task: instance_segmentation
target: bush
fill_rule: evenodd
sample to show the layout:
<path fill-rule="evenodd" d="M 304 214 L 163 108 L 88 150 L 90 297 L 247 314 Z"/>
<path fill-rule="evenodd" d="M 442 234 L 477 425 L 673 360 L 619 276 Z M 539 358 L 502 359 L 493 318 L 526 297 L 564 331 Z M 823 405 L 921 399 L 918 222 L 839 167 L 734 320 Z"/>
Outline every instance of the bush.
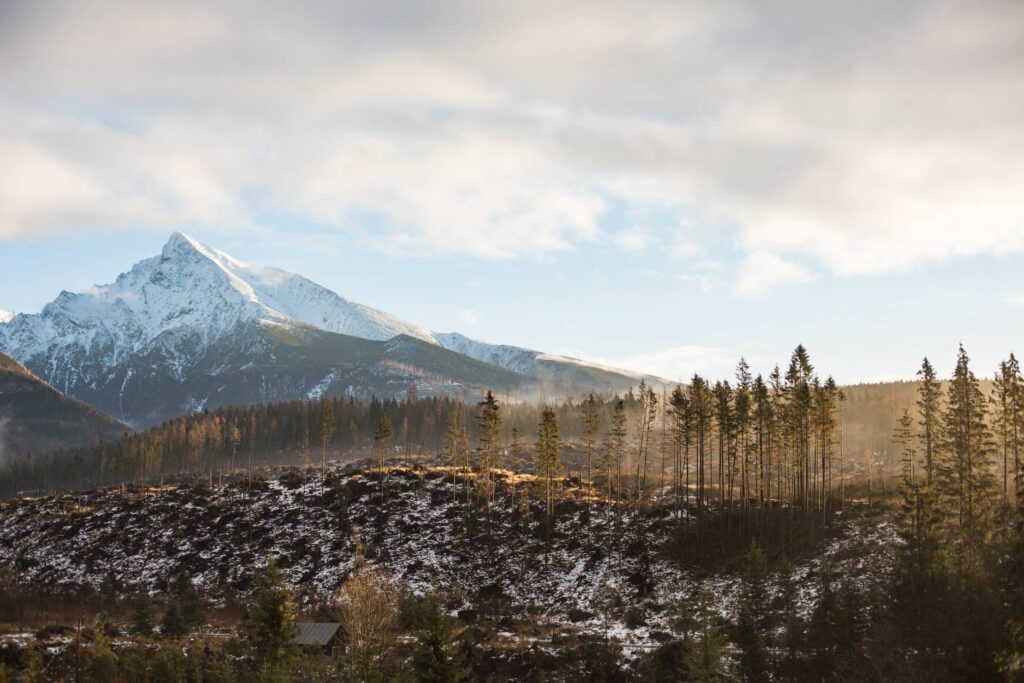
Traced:
<path fill-rule="evenodd" d="M 409 603 L 407 617 L 416 635 L 417 642 L 413 657 L 413 666 L 418 680 L 426 682 L 451 683 L 468 679 L 468 672 L 465 666 L 465 652 L 456 649 L 453 643 L 453 628 L 456 621 L 442 611 L 439 600 L 434 596 L 424 596 Z"/>
<path fill-rule="evenodd" d="M 434 594 L 429 594 L 418 596 L 408 591 L 403 591 L 399 598 L 398 605 L 398 616 L 399 624 L 403 630 L 411 632 L 418 631 L 428 626 L 436 613 L 441 611 L 441 599 Z"/>
<path fill-rule="evenodd" d="M 646 624 L 645 615 L 643 609 L 636 606 L 634 606 L 627 609 L 624 614 L 624 622 L 628 629 L 635 629 Z"/>
<path fill-rule="evenodd" d="M 584 674 L 586 680 L 611 682 L 625 680 L 625 676 L 620 667 L 621 653 L 621 648 L 610 642 L 598 639 L 588 638 L 570 654 L 579 663 L 571 667 Z"/>
<path fill-rule="evenodd" d="M 689 663 L 692 657 L 692 649 L 689 643 L 682 641 L 674 641 L 659 647 L 655 650 L 644 655 L 637 664 L 637 674 L 639 679 L 643 681 L 673 681 L 692 680 Z"/>
<path fill-rule="evenodd" d="M 189 657 L 184 651 L 180 643 L 174 643 L 162 648 L 153 661 L 152 670 L 152 679 L 158 681 L 200 681 L 199 669 L 194 657 Z"/>
<path fill-rule="evenodd" d="M 190 578 L 184 572 L 176 577 L 173 589 L 173 597 L 167 602 L 161 625 L 161 635 L 165 637 L 179 638 L 202 626 L 205 621 L 205 610 L 203 602 Z"/>
<path fill-rule="evenodd" d="M 152 634 L 153 628 L 152 601 L 148 593 L 140 589 L 133 594 L 130 599 L 131 620 L 130 629 L 131 633 L 135 635 L 148 637 Z"/>
<path fill-rule="evenodd" d="M 305 475 L 298 470 L 293 468 L 289 468 L 278 476 L 279 481 L 283 487 L 290 490 L 297 489 L 305 483 Z"/>

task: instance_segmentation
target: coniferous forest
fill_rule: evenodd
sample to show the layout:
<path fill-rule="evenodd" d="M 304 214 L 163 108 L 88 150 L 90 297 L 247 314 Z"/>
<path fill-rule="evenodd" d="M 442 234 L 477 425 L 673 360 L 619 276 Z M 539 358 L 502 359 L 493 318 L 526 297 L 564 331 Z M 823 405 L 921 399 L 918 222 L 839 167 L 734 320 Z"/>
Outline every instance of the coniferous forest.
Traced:
<path fill-rule="evenodd" d="M 952 377 L 940 378 L 926 358 L 891 435 L 899 465 L 874 468 L 845 457 L 843 426 L 846 391 L 816 369 L 806 349 L 798 345 L 787 364 L 761 376 L 741 361 L 728 381 L 700 377 L 661 393 L 642 383 L 623 396 L 588 396 L 551 405 L 511 404 L 489 391 L 474 405 L 443 397 L 361 402 L 339 397 L 191 414 L 108 444 L 40 457 L 21 455 L 6 462 L 1 479 L 8 509 L 33 530 L 67 525 L 66 535 L 97 514 L 124 514 L 149 500 L 189 492 L 188 505 L 220 509 L 227 501 L 243 510 L 251 543 L 256 506 L 280 485 L 313 495 L 308 505 L 340 521 L 348 568 L 320 593 L 288 578 L 307 551 L 270 552 L 235 579 L 197 588 L 182 565 L 157 580 L 100 572 L 60 590 L 76 609 L 95 620 L 51 666 L 97 681 L 102 671 L 140 681 L 167 667 L 212 681 L 305 670 L 357 680 L 396 675 L 422 680 L 539 677 L 541 672 L 493 643 L 494 635 L 545 621 L 528 603 L 502 602 L 500 583 L 484 585 L 474 599 L 454 598 L 452 582 L 437 576 L 426 587 L 399 570 L 404 550 L 390 550 L 385 525 L 415 499 L 449 531 L 444 550 L 472 558 L 523 536 L 537 540 L 542 574 L 560 553 L 583 553 L 585 567 L 611 566 L 627 575 L 602 619 L 619 619 L 632 634 L 653 618 L 665 628 L 639 646 L 584 628 L 550 637 L 552 676 L 571 679 L 583 671 L 615 680 L 1014 680 L 1024 672 L 1024 501 L 1020 468 L 1024 434 L 1024 379 L 1012 354 L 984 386 L 961 347 Z M 325 658 L 291 646 L 295 620 L 340 622 L 350 629 L 347 655 Z M 9 569 L 1 618 L 11 618 L 44 575 L 8 535 L 3 557 Z M 878 546 L 857 556 L 851 534 L 868 529 L 890 531 Z M 8 652 L 7 667 L 31 674 L 44 650 Z M 734 582 L 724 606 L 700 584 L 713 576 Z M 215 644 L 209 635 L 217 623 L 230 624 L 231 642 Z M 167 642 L 182 642 L 184 655 L 170 662 Z M 865 575 L 843 569 L 853 561 L 874 567 Z M 134 646 L 112 645 L 124 633 L 134 634 Z M 673 586 L 658 574 L 677 571 Z M 681 597 L 659 598 L 670 587 Z"/>

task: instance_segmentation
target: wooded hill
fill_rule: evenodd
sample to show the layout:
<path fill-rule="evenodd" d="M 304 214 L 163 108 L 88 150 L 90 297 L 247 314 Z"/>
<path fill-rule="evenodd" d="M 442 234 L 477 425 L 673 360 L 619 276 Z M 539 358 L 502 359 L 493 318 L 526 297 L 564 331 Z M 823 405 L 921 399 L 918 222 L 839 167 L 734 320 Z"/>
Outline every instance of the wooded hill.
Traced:
<path fill-rule="evenodd" d="M 0 351 L 0 458 L 12 457 L 15 453 L 44 452 L 103 441 L 115 441 L 127 432 L 128 428 L 86 404 L 61 393 L 31 373 L 22 364 Z"/>

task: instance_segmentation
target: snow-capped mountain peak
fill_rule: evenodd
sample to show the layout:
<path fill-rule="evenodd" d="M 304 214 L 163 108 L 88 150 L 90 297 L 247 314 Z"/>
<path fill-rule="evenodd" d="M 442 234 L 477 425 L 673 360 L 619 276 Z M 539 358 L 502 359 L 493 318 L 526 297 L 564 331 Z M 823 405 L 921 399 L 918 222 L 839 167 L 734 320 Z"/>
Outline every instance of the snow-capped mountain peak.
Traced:
<path fill-rule="evenodd" d="M 306 278 L 284 270 L 248 264 L 176 231 L 157 255 L 140 261 L 113 281 L 78 293 L 64 291 L 37 314 L 21 314 L 0 321 L 0 351 L 6 351 L 59 390 L 88 402 L 127 422 L 146 423 L 225 402 L 254 402 L 321 395 L 325 391 L 370 395 L 380 392 L 405 392 L 411 382 L 437 393 L 467 392 L 470 388 L 512 386 L 543 395 L 566 395 L 587 391 L 620 391 L 635 383 L 637 375 L 523 348 L 479 342 L 456 333 L 437 334 L 384 312 L 350 300 Z"/>
<path fill-rule="evenodd" d="M 0 323 L 6 323 L 12 320 L 15 314 L 12 312 L 4 309 L 0 309 Z"/>
<path fill-rule="evenodd" d="M 162 249 L 161 256 L 169 259 L 180 257 L 189 258 L 198 255 L 222 264 L 226 267 L 246 267 L 246 264 L 219 250 L 201 243 L 181 231 L 174 231 Z"/>
<path fill-rule="evenodd" d="M 283 270 L 249 265 L 177 231 L 169 239 L 158 256 L 142 260 L 110 284 L 93 287 L 82 293 L 63 292 L 39 313 L 0 320 L 0 347 L 25 362 L 35 359 L 35 367 L 44 367 L 46 379 L 65 389 L 77 381 L 90 381 L 128 356 L 156 348 L 176 355 L 179 340 L 188 339 L 187 349 L 200 351 L 244 323 L 268 321 L 288 325 L 306 324 L 342 334 L 382 341 L 403 333 L 436 344 L 431 332 L 378 310 L 351 301 L 303 277 Z M 75 375 L 74 382 L 65 375 Z"/>
<path fill-rule="evenodd" d="M 204 262 L 217 268 L 233 290 L 247 301 L 255 305 L 260 313 L 257 317 L 277 321 L 297 321 L 335 332 L 368 339 L 384 340 L 404 333 L 436 344 L 433 335 L 427 330 L 378 310 L 352 301 L 299 275 L 275 268 L 249 265 L 221 251 L 207 246 L 180 232 L 175 232 L 162 251 L 162 258 L 174 261 Z"/>

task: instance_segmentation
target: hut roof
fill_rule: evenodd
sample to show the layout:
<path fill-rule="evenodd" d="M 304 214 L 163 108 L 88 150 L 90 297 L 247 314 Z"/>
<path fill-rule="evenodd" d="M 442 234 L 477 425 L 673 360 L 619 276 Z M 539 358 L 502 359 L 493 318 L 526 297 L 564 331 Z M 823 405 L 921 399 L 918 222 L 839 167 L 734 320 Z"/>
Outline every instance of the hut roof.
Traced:
<path fill-rule="evenodd" d="M 329 645 L 339 631 L 340 627 L 340 623 L 297 622 L 298 632 L 294 642 L 299 645 L 314 645 L 325 646 Z"/>

